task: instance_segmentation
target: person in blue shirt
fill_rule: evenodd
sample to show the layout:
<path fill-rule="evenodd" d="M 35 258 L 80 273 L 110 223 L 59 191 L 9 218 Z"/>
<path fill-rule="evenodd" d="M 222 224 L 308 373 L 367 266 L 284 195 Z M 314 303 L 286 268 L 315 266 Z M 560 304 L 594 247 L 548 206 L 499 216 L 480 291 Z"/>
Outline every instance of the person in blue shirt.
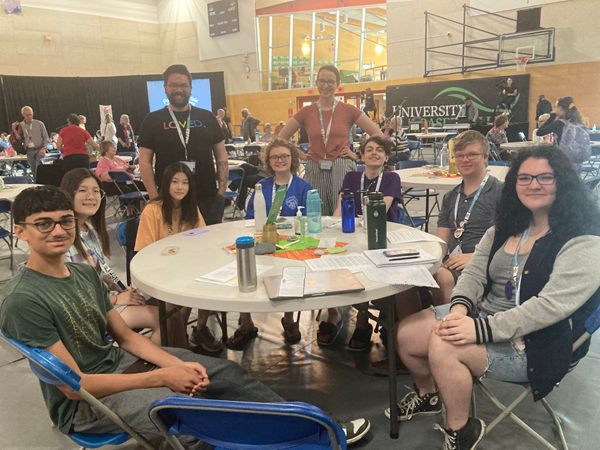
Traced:
<path fill-rule="evenodd" d="M 9 143 L 7 134 L 6 133 L 2 133 L 0 136 L 0 152 L 4 152 L 10 147 L 10 143 Z"/>
<path fill-rule="evenodd" d="M 296 149 L 294 145 L 288 141 L 278 138 L 273 138 L 265 149 L 265 154 L 264 158 L 266 169 L 272 176 L 258 181 L 262 186 L 262 191 L 265 201 L 267 214 L 270 210 L 273 199 L 278 188 L 284 184 L 288 185 L 285 198 L 279 215 L 284 216 L 291 217 L 296 215 L 298 206 L 305 206 L 308 191 L 312 189 L 310 184 L 296 175 L 300 164 Z M 254 219 L 254 205 L 255 191 L 251 197 L 246 209 L 246 219 Z M 303 215 L 307 214 L 303 209 Z"/>
<path fill-rule="evenodd" d="M 287 185 L 287 191 L 279 215 L 291 217 L 296 215 L 298 206 L 305 206 L 308 191 L 312 189 L 310 184 L 296 175 L 300 164 L 297 149 L 291 142 L 274 136 L 264 150 L 264 161 L 266 169 L 272 176 L 258 181 L 262 186 L 262 193 L 265 201 L 267 214 L 270 209 L 277 190 L 281 185 Z M 258 329 L 254 324 L 250 313 L 240 313 L 240 327 L 235 331 L 234 335 L 227 340 L 226 346 L 231 349 L 240 349 L 248 342 L 256 337 L 258 333 Z M 285 340 L 290 343 L 297 343 L 301 338 L 298 322 L 294 321 L 293 312 L 288 312 L 282 319 Z M 254 219 L 254 205 L 255 191 L 252 195 L 247 206 L 246 219 Z M 306 215 L 305 209 L 302 214 Z"/>

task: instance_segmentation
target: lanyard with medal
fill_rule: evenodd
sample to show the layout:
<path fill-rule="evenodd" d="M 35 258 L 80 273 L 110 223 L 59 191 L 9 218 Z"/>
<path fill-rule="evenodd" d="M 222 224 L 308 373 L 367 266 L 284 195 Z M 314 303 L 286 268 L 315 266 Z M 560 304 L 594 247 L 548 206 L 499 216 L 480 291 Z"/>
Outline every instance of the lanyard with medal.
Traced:
<path fill-rule="evenodd" d="M 275 198 L 277 190 L 275 187 L 275 179 L 273 179 L 272 196 L 271 204 L 272 204 Z M 287 184 L 286 191 L 289 190 L 293 180 L 293 173 L 292 175 L 291 173 L 290 178 Z"/>
<path fill-rule="evenodd" d="M 29 123 L 29 132 L 24 126 L 23 129 L 24 133 L 28 139 L 25 140 L 29 140 L 28 145 L 27 143 L 28 148 L 32 149 L 35 148 L 35 145 L 33 141 L 32 132 L 33 121 Z"/>
<path fill-rule="evenodd" d="M 97 259 L 104 274 L 108 275 L 115 284 L 119 286 L 123 290 L 127 289 L 123 283 L 122 283 L 116 274 L 105 261 L 103 257 L 95 250 L 93 244 L 88 241 L 86 234 L 82 233 L 80 235 L 82 241 L 85 245 L 85 247 L 91 251 Z"/>
<path fill-rule="evenodd" d="M 327 157 L 326 150 L 327 145 L 329 138 L 331 127 L 333 120 L 333 116 L 335 108 L 337 104 L 337 100 L 334 100 L 330 119 L 327 130 L 325 130 L 321 102 L 318 100 L 317 104 L 319 112 L 321 132 L 325 150 L 325 158 Z M 319 167 L 323 170 L 332 170 L 333 162 L 325 160 L 319 160 Z"/>
<path fill-rule="evenodd" d="M 172 234 L 172 230 L 170 226 L 171 225 L 167 225 L 168 236 L 171 236 Z M 180 220 L 179 229 L 179 233 L 183 232 L 182 231 L 182 223 Z"/>
<path fill-rule="evenodd" d="M 188 156 L 187 145 L 189 142 L 190 133 L 191 111 L 191 105 L 188 104 L 188 115 L 186 123 L 186 135 L 184 140 L 182 129 L 170 105 L 170 103 L 167 107 L 175 125 L 181 142 L 184 148 L 185 154 L 185 158 L 182 162 L 190 167 L 191 171 L 195 173 L 195 161 L 188 161 Z"/>
<path fill-rule="evenodd" d="M 364 195 L 366 195 L 366 192 L 369 192 L 371 187 L 375 181 L 374 179 L 365 191 L 364 186 L 365 175 L 363 171 L 361 178 L 360 193 L 361 191 L 360 199 L 361 197 L 361 207 L 364 207 Z M 378 178 L 377 184 L 374 192 L 379 192 L 380 187 L 382 179 L 383 171 L 383 169 Z"/>
<path fill-rule="evenodd" d="M 524 231 L 517 248 L 513 257 L 513 269 L 511 278 L 507 282 L 505 286 L 505 296 L 509 301 L 512 297 L 513 292 L 516 288 L 516 293 L 515 302 L 517 306 L 520 304 L 520 285 L 521 279 L 517 284 L 517 277 L 519 269 L 519 252 L 523 244 L 528 240 L 531 229 L 531 225 Z"/>
<path fill-rule="evenodd" d="M 469 220 L 470 216 L 475 205 L 483 189 L 489 178 L 489 175 L 486 174 L 481 183 L 465 216 L 464 220 L 457 225 L 457 218 L 458 206 L 460 199 L 460 193 L 458 193 L 455 204 L 454 213 L 454 217 L 455 221 L 454 224 L 456 228 L 454 232 L 454 236 L 459 242 L 459 247 L 461 244 L 461 238 L 464 232 Z"/>

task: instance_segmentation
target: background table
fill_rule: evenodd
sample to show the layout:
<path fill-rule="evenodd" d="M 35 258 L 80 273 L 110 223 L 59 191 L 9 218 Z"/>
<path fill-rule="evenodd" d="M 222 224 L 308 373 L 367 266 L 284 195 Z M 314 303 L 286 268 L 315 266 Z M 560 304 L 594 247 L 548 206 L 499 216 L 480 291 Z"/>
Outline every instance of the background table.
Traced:
<path fill-rule="evenodd" d="M 243 220 L 210 226 L 208 232 L 194 236 L 186 236 L 180 233 L 155 242 L 138 253 L 131 263 L 132 279 L 136 286 L 151 296 L 174 304 L 207 310 L 241 312 L 288 312 L 321 309 L 351 305 L 385 298 L 388 334 L 389 399 L 392 418 L 397 416 L 396 362 L 395 353 L 394 318 L 395 302 L 393 295 L 411 287 L 372 282 L 363 273 L 357 273 L 356 277 L 365 287 L 364 292 L 299 299 L 270 301 L 262 281 L 264 276 L 281 275 L 284 267 L 295 266 L 306 266 L 306 262 L 268 256 L 256 256 L 257 264 L 275 266 L 263 275 L 258 276 L 258 291 L 243 294 L 235 287 L 199 282 L 195 279 L 236 260 L 236 255 L 222 249 L 223 246 L 232 244 L 236 238 L 254 233 L 254 228 L 245 228 Z M 341 224 L 333 228 L 325 228 L 316 237 L 337 237 L 338 241 L 349 243 L 344 247 L 348 253 L 362 253 L 367 247 L 367 236 L 361 227 L 357 227 L 355 233 L 346 234 L 341 231 Z M 422 249 L 441 260 L 441 246 L 436 242 L 418 242 Z M 390 436 L 397 439 L 399 423 L 395 420 L 390 420 Z M 163 250 L 169 246 L 179 246 L 178 254 L 169 256 L 162 255 Z M 439 267 L 440 262 L 424 266 L 434 274 Z M 398 224 L 387 222 L 388 231 L 404 228 Z M 411 244 L 388 245 L 389 248 L 407 247 Z"/>
<path fill-rule="evenodd" d="M 503 149 L 516 150 L 520 150 L 520 149 L 532 147 L 539 144 L 537 144 L 531 141 L 517 141 L 519 142 L 515 142 L 503 143 L 499 146 Z"/>
<path fill-rule="evenodd" d="M 43 186 L 39 184 L 12 184 L 10 185 L 5 185 L 4 189 L 0 191 L 0 200 L 7 200 L 11 202 L 15 200 L 16 196 L 24 190 L 31 187 Z"/>
<path fill-rule="evenodd" d="M 9 164 L 10 168 L 10 175 L 14 175 L 15 171 L 15 167 L 18 162 L 26 162 L 27 160 L 27 156 L 25 155 L 16 155 L 14 156 L 0 156 L 0 163 L 5 163 Z"/>

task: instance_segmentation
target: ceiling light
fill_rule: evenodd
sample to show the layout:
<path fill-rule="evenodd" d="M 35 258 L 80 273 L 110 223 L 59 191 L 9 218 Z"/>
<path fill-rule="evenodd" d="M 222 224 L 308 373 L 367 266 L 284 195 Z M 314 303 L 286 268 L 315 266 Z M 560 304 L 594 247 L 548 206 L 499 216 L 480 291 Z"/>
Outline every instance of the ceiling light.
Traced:
<path fill-rule="evenodd" d="M 320 25 L 320 32 L 325 32 L 325 24 L 323 21 Z"/>
<path fill-rule="evenodd" d="M 301 48 L 302 50 L 302 54 L 305 56 L 309 55 L 310 51 L 310 46 L 306 43 L 304 43 Z"/>
<path fill-rule="evenodd" d="M 383 47 L 379 44 L 378 43 L 375 47 L 375 51 L 377 55 L 380 55 L 383 51 Z"/>

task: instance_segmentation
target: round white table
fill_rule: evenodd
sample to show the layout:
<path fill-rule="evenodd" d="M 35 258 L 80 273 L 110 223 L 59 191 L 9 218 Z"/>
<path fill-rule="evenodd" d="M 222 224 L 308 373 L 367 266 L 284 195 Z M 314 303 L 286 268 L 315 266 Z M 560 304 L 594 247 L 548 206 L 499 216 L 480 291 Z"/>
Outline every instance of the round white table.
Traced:
<path fill-rule="evenodd" d="M 7 200 L 13 202 L 19 193 L 26 189 L 32 187 L 43 186 L 39 184 L 12 184 L 10 185 L 5 185 L 3 190 L 0 191 L 0 200 Z"/>
<path fill-rule="evenodd" d="M 131 276 L 136 286 L 155 298 L 179 305 L 217 311 L 248 312 L 283 312 L 312 310 L 351 305 L 379 299 L 385 300 L 387 321 L 377 320 L 390 330 L 394 329 L 393 321 L 395 304 L 393 295 L 411 287 L 372 282 L 363 273 L 357 273 L 356 277 L 365 287 L 364 292 L 298 299 L 270 301 L 262 281 L 263 276 L 281 275 L 284 267 L 293 266 L 306 266 L 306 262 L 268 256 L 256 256 L 256 264 L 275 266 L 258 278 L 259 289 L 251 293 L 242 293 L 235 287 L 199 282 L 194 279 L 236 260 L 236 255 L 224 250 L 222 246 L 231 245 L 237 237 L 246 236 L 254 232 L 254 228 L 245 228 L 243 220 L 210 226 L 208 232 L 193 236 L 186 236 L 180 233 L 155 242 L 138 253 L 131 263 Z M 337 237 L 338 241 L 349 243 L 344 247 L 348 253 L 362 253 L 367 247 L 367 236 L 359 225 L 354 233 L 344 234 L 338 226 L 325 229 L 315 237 Z M 389 398 L 391 417 L 397 417 L 397 401 L 395 344 L 394 333 L 388 332 Z M 422 249 L 440 260 L 442 256 L 441 247 L 437 242 L 418 242 Z M 397 439 L 399 425 L 396 420 L 390 420 L 390 436 Z M 167 246 L 179 246 L 179 251 L 174 255 L 166 256 L 161 253 Z M 159 313 L 161 317 L 161 331 L 165 336 L 164 308 L 159 301 Z M 434 274 L 439 267 L 440 262 L 424 266 Z M 388 230 L 400 229 L 403 225 L 387 222 Z M 411 246 L 409 244 L 389 245 L 390 248 Z M 226 335 L 226 326 L 224 322 L 224 335 Z M 282 230 L 283 235 L 290 230 Z"/>
<path fill-rule="evenodd" d="M 437 189 L 442 191 L 446 191 L 450 190 L 462 182 L 462 177 L 456 177 L 452 178 L 444 177 L 429 176 L 423 175 L 430 171 L 425 167 L 411 168 L 398 170 L 394 171 L 400 176 L 402 187 L 407 187 L 418 189 Z M 488 166 L 487 170 L 489 174 L 501 181 L 504 181 L 508 168 L 507 166 Z"/>
<path fill-rule="evenodd" d="M 520 150 L 520 149 L 532 147 L 536 145 L 538 145 L 531 141 L 518 141 L 516 142 L 502 143 L 500 147 L 503 149 L 513 150 Z"/>
<path fill-rule="evenodd" d="M 254 229 L 244 227 L 244 220 L 208 226 L 210 231 L 194 236 L 186 236 L 180 233 L 155 242 L 138 253 L 131 263 L 132 279 L 137 287 L 155 298 L 179 305 L 208 310 L 236 312 L 286 312 L 312 310 L 343 306 L 380 299 L 402 291 L 411 287 L 390 285 L 371 281 L 361 273 L 355 274 L 366 290 L 358 293 L 298 299 L 270 301 L 262 282 L 264 276 L 281 275 L 283 267 L 292 266 L 306 266 L 305 262 L 269 256 L 256 256 L 257 264 L 275 266 L 259 278 L 257 291 L 250 293 L 242 293 L 235 287 L 226 286 L 196 281 L 195 278 L 206 274 L 236 260 L 236 254 L 223 250 L 223 246 L 234 244 L 236 238 L 254 233 Z M 355 233 L 344 234 L 339 225 L 332 228 L 325 228 L 316 237 L 337 237 L 338 241 L 349 243 L 344 248 L 349 253 L 361 253 L 367 249 L 367 236 L 361 227 L 357 227 Z M 441 246 L 434 242 L 419 242 L 422 249 L 437 258 L 441 258 Z M 167 256 L 162 255 L 163 250 L 170 246 L 179 246 L 178 254 Z M 388 230 L 394 230 L 404 226 L 388 222 Z M 439 264 L 425 266 L 433 273 L 438 270 Z M 280 234 L 288 235 L 291 230 L 280 230 Z M 389 248 L 407 247 L 403 245 L 389 245 Z"/>
<path fill-rule="evenodd" d="M 4 162 L 10 166 L 10 175 L 14 175 L 16 163 L 20 162 L 24 162 L 28 160 L 26 155 L 15 155 L 13 156 L 0 156 L 0 163 Z"/>

